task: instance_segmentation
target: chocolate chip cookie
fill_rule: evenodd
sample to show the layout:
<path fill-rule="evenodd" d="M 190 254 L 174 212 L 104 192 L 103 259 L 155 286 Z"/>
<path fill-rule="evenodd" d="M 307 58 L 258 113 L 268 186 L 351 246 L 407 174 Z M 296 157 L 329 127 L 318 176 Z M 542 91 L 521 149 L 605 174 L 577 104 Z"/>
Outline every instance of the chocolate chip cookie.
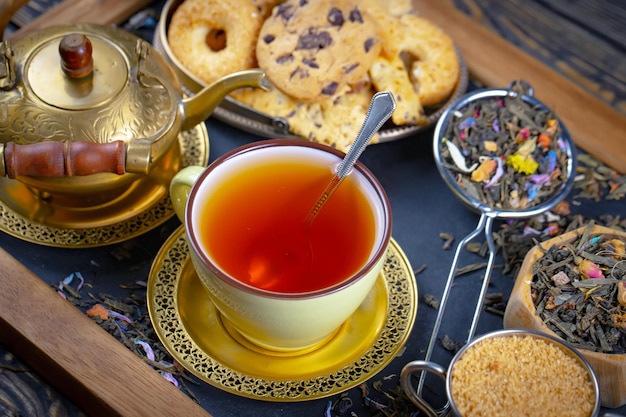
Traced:
<path fill-rule="evenodd" d="M 303 101 L 313 101 L 334 95 L 342 86 L 358 81 L 368 70 L 380 51 L 381 47 L 377 23 L 368 13 L 361 9 L 357 0 L 288 0 L 274 8 L 271 16 L 264 21 L 257 43 L 256 52 L 259 66 L 266 71 L 268 79 L 278 88 L 290 96 Z"/>

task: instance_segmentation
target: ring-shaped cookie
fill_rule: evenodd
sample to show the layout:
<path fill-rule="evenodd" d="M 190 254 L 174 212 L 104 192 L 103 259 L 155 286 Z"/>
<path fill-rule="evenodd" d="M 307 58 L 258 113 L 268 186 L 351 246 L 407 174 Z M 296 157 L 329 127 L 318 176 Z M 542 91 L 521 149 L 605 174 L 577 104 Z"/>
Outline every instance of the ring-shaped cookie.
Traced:
<path fill-rule="evenodd" d="M 247 0 L 186 0 L 174 11 L 168 30 L 168 42 L 173 53 L 183 66 L 208 85 L 227 74 L 244 69 L 256 67 L 255 48 L 257 37 L 263 21 L 260 12 L 254 4 Z"/>
<path fill-rule="evenodd" d="M 412 59 L 409 76 L 418 94 L 419 99 L 422 106 L 433 106 L 439 104 L 450 96 L 460 76 L 460 62 L 453 41 L 441 28 L 425 18 L 410 14 L 406 14 L 400 17 L 403 29 L 403 35 L 398 46 L 402 53 L 408 54 Z"/>

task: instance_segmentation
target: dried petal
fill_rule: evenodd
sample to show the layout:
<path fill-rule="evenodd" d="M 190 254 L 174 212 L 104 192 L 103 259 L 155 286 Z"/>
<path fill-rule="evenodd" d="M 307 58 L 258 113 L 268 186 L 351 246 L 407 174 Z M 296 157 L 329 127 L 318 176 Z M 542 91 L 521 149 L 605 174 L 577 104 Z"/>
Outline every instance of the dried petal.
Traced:
<path fill-rule="evenodd" d="M 571 210 L 568 202 L 563 200 L 556 205 L 551 209 L 552 213 L 562 216 L 568 216 L 571 214 Z"/>
<path fill-rule="evenodd" d="M 495 173 L 489 181 L 485 186 L 484 188 L 486 189 L 491 187 L 496 184 L 503 174 L 504 172 L 503 166 L 502 162 L 500 158 L 496 158 L 495 160 L 497 164 L 497 168 Z"/>
<path fill-rule="evenodd" d="M 527 199 L 524 197 L 520 197 L 520 194 L 518 190 L 512 190 L 509 194 L 510 199 L 509 200 L 509 204 L 511 208 L 516 209 L 524 209 L 527 205 Z"/>
<path fill-rule="evenodd" d="M 516 154 L 526 157 L 527 156 L 529 156 L 535 151 L 536 147 L 536 139 L 530 139 L 532 140 L 527 140 L 517 149 Z"/>
<path fill-rule="evenodd" d="M 551 279 L 556 286 L 562 286 L 569 283 L 571 281 L 570 280 L 567 274 L 563 271 L 559 271 L 559 272 L 551 277 Z"/>
<path fill-rule="evenodd" d="M 520 154 L 514 154 L 507 157 L 507 164 L 511 166 L 517 172 L 529 175 L 535 173 L 538 168 L 539 164 L 530 156 L 526 157 Z"/>
<path fill-rule="evenodd" d="M 579 266 L 579 270 L 584 279 L 593 278 L 605 278 L 603 274 L 598 265 L 587 259 L 583 259 Z"/>
<path fill-rule="evenodd" d="M 106 307 L 101 304 L 96 304 L 85 312 L 90 317 L 97 317 L 103 320 L 107 320 L 109 317 L 109 311 Z"/>
<path fill-rule="evenodd" d="M 537 144 L 543 148 L 547 150 L 550 146 L 552 139 L 549 135 L 545 133 L 541 133 L 538 138 L 537 140 Z"/>
<path fill-rule="evenodd" d="M 612 239 L 602 244 L 603 249 L 611 256 L 616 259 L 624 259 L 626 254 L 626 250 L 624 242 L 618 239 Z"/>
<path fill-rule="evenodd" d="M 495 171 L 497 167 L 497 162 L 493 159 L 486 159 L 480 164 L 478 168 L 471 173 L 471 177 L 472 181 L 479 182 L 488 182 L 491 176 Z"/>
<path fill-rule="evenodd" d="M 491 152 L 495 152 L 498 150 L 498 146 L 496 142 L 494 141 L 484 141 L 483 144 L 486 151 Z"/>
<path fill-rule="evenodd" d="M 474 118 L 472 117 L 468 117 L 459 123 L 459 129 L 463 130 L 467 129 L 476 125 L 476 122 Z"/>
<path fill-rule="evenodd" d="M 555 236 L 559 234 L 561 230 L 558 224 L 559 223 L 549 223 L 547 227 L 543 230 L 542 235 L 545 236 Z"/>
<path fill-rule="evenodd" d="M 500 132 L 499 121 L 496 117 L 493 122 L 492 125 L 493 130 L 497 133 L 499 133 Z"/>
<path fill-rule="evenodd" d="M 555 119 L 548 119 L 546 123 L 546 132 L 553 136 L 556 132 L 558 128 L 558 121 Z"/>
<path fill-rule="evenodd" d="M 458 169 L 466 173 L 472 172 L 479 165 L 475 162 L 471 167 L 467 167 L 465 158 L 457 146 L 446 138 L 443 138 L 443 142 L 447 145 L 450 155 Z"/>
<path fill-rule="evenodd" d="M 523 233 L 521 233 L 525 236 L 532 235 L 540 235 L 541 233 L 540 231 L 530 226 L 526 225 L 525 225 L 523 229 Z"/>
<path fill-rule="evenodd" d="M 550 173 L 554 171 L 556 167 L 557 163 L 557 158 L 556 153 L 552 150 L 551 150 L 543 157 L 542 162 L 543 167 L 544 165 L 544 170 L 548 173 Z"/>
<path fill-rule="evenodd" d="M 516 140 L 519 144 L 528 140 L 530 136 L 530 130 L 528 127 L 524 127 L 517 133 L 516 138 Z"/>
<path fill-rule="evenodd" d="M 616 328 L 622 329 L 626 329 L 626 313 L 621 313 L 623 314 L 614 313 L 616 314 L 611 314 L 611 317 Z"/>
<path fill-rule="evenodd" d="M 528 178 L 530 181 L 539 186 L 549 185 L 551 179 L 549 175 L 547 174 L 536 174 L 534 175 L 530 175 Z"/>
<path fill-rule="evenodd" d="M 527 182 L 529 183 L 526 183 L 525 188 L 527 192 L 528 199 L 531 201 L 537 196 L 539 192 L 540 186 L 530 183 L 532 182 Z"/>
<path fill-rule="evenodd" d="M 109 311 L 109 316 L 122 320 L 128 323 L 133 323 L 133 320 L 127 316 L 120 313 L 118 313 L 112 310 Z"/>
<path fill-rule="evenodd" d="M 626 307 L 626 282 L 622 281 L 617 284 L 617 300 L 619 304 L 623 307 Z"/>
<path fill-rule="evenodd" d="M 153 361 L 156 359 L 155 356 L 154 352 L 151 346 L 147 343 L 138 339 L 134 341 L 135 344 L 141 346 L 146 354 L 147 358 Z"/>
<path fill-rule="evenodd" d="M 160 371 L 161 376 L 162 376 L 168 381 L 174 385 L 174 386 L 179 387 L 179 383 L 176 379 L 171 373 L 163 371 Z"/>

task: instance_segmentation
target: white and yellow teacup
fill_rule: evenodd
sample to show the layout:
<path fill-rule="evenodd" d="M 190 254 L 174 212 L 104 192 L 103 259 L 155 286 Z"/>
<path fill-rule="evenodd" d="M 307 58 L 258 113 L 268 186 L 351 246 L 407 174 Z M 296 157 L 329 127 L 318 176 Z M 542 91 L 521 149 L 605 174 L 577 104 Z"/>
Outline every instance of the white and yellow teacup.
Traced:
<path fill-rule="evenodd" d="M 180 171 L 171 181 L 170 194 L 177 214 L 186 227 L 186 234 L 193 264 L 212 301 L 223 317 L 226 326 L 236 338 L 257 347 L 281 353 L 296 353 L 317 348 L 331 338 L 356 310 L 370 292 L 382 269 L 392 227 L 390 203 L 379 181 L 362 163 L 358 163 L 326 203 L 308 229 L 304 223 L 306 216 L 327 185 L 344 155 L 333 148 L 301 140 L 278 139 L 256 142 L 236 149 L 222 156 L 207 167 L 187 167 Z"/>

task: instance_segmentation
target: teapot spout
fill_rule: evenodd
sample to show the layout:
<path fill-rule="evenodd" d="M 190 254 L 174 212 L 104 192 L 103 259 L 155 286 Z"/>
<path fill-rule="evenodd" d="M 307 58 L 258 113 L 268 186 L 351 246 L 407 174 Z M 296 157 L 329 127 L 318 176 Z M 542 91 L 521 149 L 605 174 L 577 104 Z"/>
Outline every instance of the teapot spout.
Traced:
<path fill-rule="evenodd" d="M 190 129 L 207 119 L 218 105 L 226 96 L 230 92 L 243 87 L 250 87 L 261 88 L 267 91 L 271 88 L 263 70 L 259 69 L 249 69 L 236 72 L 223 77 L 203 89 L 192 97 L 183 99 L 183 108 L 185 116 L 182 128 L 183 131 Z"/>

